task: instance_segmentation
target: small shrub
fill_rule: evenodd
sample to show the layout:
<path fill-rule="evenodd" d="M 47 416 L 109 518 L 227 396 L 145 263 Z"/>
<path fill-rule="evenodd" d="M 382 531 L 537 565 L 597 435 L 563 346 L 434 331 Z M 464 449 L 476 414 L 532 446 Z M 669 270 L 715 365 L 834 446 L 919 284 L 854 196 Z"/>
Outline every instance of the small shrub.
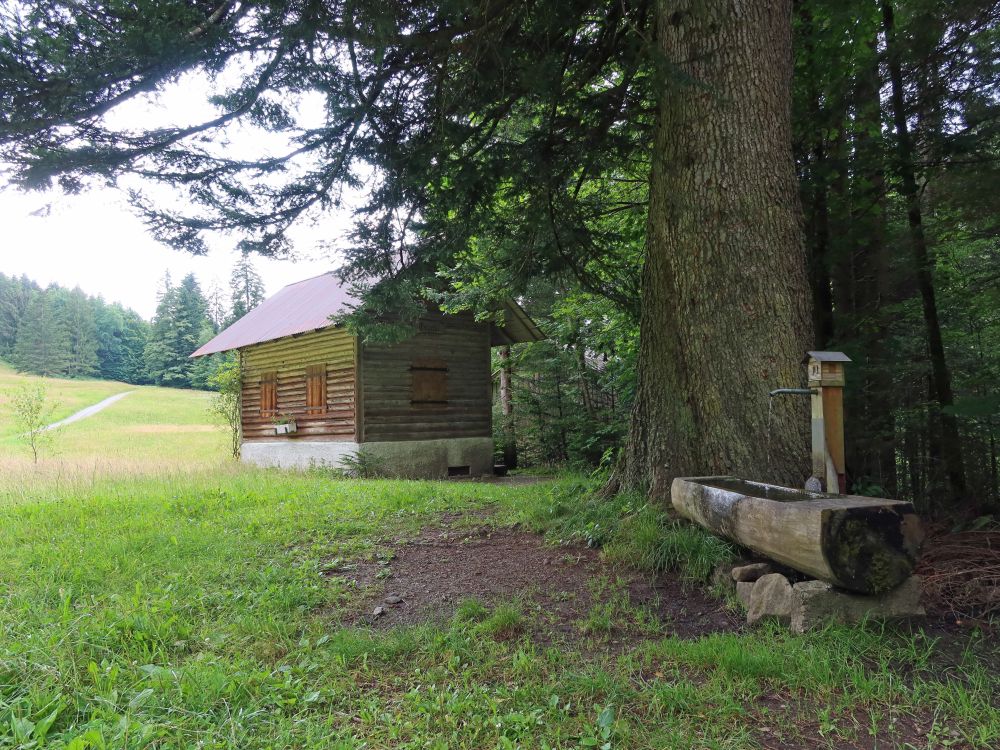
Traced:
<path fill-rule="evenodd" d="M 24 385 L 14 390 L 9 401 L 11 413 L 19 432 L 18 437 L 29 446 L 32 453 L 33 461 L 37 464 L 40 452 L 52 444 L 54 437 L 54 430 L 46 429 L 58 404 L 49 400 L 46 387 L 41 383 Z"/>
<path fill-rule="evenodd" d="M 232 458 L 240 458 L 242 435 L 242 393 L 240 360 L 235 357 L 229 357 L 223 360 L 208 380 L 209 386 L 217 390 L 209 407 L 209 412 L 220 421 L 229 434 Z"/>
<path fill-rule="evenodd" d="M 385 460 L 365 450 L 361 449 L 340 459 L 342 474 L 348 478 L 365 479 L 390 478 L 392 475 Z"/>

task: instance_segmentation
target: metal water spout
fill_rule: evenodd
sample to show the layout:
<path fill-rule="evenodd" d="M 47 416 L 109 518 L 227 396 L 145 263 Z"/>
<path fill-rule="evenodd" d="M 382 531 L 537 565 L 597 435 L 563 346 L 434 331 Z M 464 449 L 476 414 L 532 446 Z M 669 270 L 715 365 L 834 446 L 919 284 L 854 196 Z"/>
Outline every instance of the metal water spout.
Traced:
<path fill-rule="evenodd" d="M 852 361 L 842 352 L 808 351 L 803 362 L 808 365 L 808 388 L 778 388 L 768 393 L 771 399 L 778 395 L 807 395 L 811 397 L 812 476 L 827 493 L 846 494 L 846 478 L 843 405 L 844 363 Z"/>
<path fill-rule="evenodd" d="M 778 395 L 811 395 L 814 393 L 814 389 L 805 388 L 778 388 L 769 392 L 769 397 L 773 398 Z"/>

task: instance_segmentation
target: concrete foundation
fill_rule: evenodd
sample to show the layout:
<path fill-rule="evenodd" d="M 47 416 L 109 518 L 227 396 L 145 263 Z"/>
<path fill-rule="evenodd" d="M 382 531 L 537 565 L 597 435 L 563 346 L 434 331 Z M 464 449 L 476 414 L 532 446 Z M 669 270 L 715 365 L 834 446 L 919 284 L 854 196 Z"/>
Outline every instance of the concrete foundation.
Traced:
<path fill-rule="evenodd" d="M 373 456 L 390 475 L 411 478 L 440 478 L 450 476 L 480 476 L 493 473 L 493 438 L 457 438 L 430 440 L 358 443 L 350 441 L 300 441 L 293 439 L 243 443 L 241 461 L 266 467 L 306 469 L 313 467 L 341 468 L 344 457 L 355 456 L 360 450 Z"/>

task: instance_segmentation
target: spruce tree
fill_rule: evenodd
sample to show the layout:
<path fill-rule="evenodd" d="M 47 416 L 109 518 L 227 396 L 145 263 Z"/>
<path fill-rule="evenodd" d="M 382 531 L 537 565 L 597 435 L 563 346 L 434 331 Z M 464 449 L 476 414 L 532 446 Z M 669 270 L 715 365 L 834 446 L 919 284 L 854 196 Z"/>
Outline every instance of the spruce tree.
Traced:
<path fill-rule="evenodd" d="M 160 299 L 145 349 L 145 364 L 150 377 L 155 384 L 176 387 L 204 386 L 207 379 L 204 364 L 190 358 L 190 354 L 210 337 L 212 328 L 207 311 L 207 303 L 194 276 L 189 273 L 178 286 L 166 285 Z"/>
<path fill-rule="evenodd" d="M 244 316 L 248 312 L 265 300 L 265 289 L 262 279 L 247 255 L 243 254 L 237 262 L 232 271 L 230 282 L 231 309 L 226 325 L 230 325 Z"/>
<path fill-rule="evenodd" d="M 89 298 L 77 287 L 71 291 L 61 290 L 56 291 L 56 298 L 69 338 L 69 361 L 66 374 L 72 377 L 90 377 L 100 373 L 100 362 L 98 354 L 99 344 L 96 322 L 96 301 Z"/>
<path fill-rule="evenodd" d="M 0 358 L 9 359 L 13 352 L 16 340 L 18 326 L 31 302 L 33 297 L 41 291 L 37 284 L 24 276 L 19 278 L 6 276 L 0 273 Z"/>
<path fill-rule="evenodd" d="M 19 325 L 12 360 L 13 364 L 20 370 L 46 376 L 66 376 L 71 369 L 71 340 L 66 322 L 50 289 L 36 295 L 29 306 Z"/>

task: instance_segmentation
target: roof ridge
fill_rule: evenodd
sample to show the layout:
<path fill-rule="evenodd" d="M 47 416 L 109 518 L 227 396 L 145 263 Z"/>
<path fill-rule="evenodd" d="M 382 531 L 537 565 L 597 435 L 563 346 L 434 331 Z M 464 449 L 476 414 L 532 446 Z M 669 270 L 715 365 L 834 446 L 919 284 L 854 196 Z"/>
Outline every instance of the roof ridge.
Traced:
<path fill-rule="evenodd" d="M 336 269 L 331 269 L 331 270 L 309 277 L 287 284 L 281 289 L 283 289 L 300 284 L 319 278 L 323 276 L 332 275 L 336 273 Z"/>

